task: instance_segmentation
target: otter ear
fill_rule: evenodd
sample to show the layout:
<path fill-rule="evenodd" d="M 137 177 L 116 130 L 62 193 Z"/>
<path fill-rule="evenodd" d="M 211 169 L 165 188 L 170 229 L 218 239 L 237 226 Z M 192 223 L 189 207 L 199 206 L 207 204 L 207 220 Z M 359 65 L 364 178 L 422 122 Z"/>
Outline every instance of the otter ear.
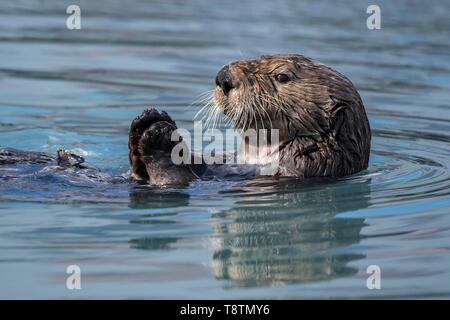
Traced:
<path fill-rule="evenodd" d="M 328 111 L 331 121 L 330 131 L 332 135 L 332 136 L 336 137 L 339 133 L 339 131 L 344 121 L 344 111 L 347 109 L 348 105 L 348 101 L 343 100 L 336 97 L 332 95 L 330 95 L 331 102 L 328 108 L 327 107 Z"/>
<path fill-rule="evenodd" d="M 329 108 L 329 112 L 332 118 L 337 115 L 337 114 L 348 106 L 348 102 L 342 99 L 340 99 L 332 95 L 330 95 L 331 103 Z"/>

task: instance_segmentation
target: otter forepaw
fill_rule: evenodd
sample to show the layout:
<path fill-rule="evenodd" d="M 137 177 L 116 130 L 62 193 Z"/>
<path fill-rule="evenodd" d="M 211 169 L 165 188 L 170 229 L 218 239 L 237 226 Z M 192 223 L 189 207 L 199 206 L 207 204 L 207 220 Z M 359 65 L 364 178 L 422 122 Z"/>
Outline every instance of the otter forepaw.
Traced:
<path fill-rule="evenodd" d="M 139 150 L 139 144 L 141 140 L 143 133 L 147 130 L 154 124 L 162 121 L 168 123 L 172 125 L 176 128 L 176 124 L 167 113 L 163 111 L 159 112 L 154 108 L 149 108 L 144 111 L 132 121 L 130 128 L 129 135 L 129 158 L 131 166 L 132 171 L 132 175 L 135 179 L 140 180 L 145 180 L 148 178 L 147 175 L 145 165 L 140 159 L 141 154 Z"/>
<path fill-rule="evenodd" d="M 165 111 L 159 112 L 154 108 L 149 108 L 144 111 L 132 121 L 130 129 L 130 138 L 139 138 L 144 132 L 146 130 L 153 124 L 158 122 L 163 121 L 170 123 L 176 126 L 175 122 L 171 118 Z"/>
<path fill-rule="evenodd" d="M 165 121 L 161 121 L 151 125 L 143 134 L 139 142 L 138 149 L 141 156 L 145 156 L 150 155 L 156 151 L 162 151 L 170 154 L 176 142 L 171 140 L 172 134 L 177 128 L 174 124 Z"/>
<path fill-rule="evenodd" d="M 161 121 L 151 125 L 143 134 L 139 142 L 138 150 L 141 155 L 140 159 L 145 165 L 149 179 L 148 180 L 150 184 L 163 186 L 170 185 L 186 185 L 191 181 L 198 178 L 193 172 L 188 164 L 175 164 L 172 160 L 172 149 L 180 141 L 172 141 L 172 135 L 177 128 L 174 124 L 165 121 Z"/>

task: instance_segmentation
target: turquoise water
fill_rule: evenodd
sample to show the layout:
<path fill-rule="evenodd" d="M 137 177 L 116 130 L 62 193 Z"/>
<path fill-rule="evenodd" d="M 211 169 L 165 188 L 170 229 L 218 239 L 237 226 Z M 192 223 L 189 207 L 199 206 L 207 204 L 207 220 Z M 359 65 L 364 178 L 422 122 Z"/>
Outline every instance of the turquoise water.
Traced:
<path fill-rule="evenodd" d="M 346 74 L 354 82 L 364 101 L 373 131 L 372 151 L 369 170 L 345 179 L 300 182 L 292 179 L 221 182 L 196 182 L 186 188 L 160 190 L 125 184 L 92 184 L 83 180 L 71 180 L 44 173 L 14 180 L 14 172 L 0 171 L 0 298 L 402 298 L 450 298 L 450 58 L 450 3 L 445 1 L 376 1 L 382 12 L 382 30 L 370 31 L 366 27 L 368 1 L 347 1 L 342 5 L 331 1 L 280 1 L 276 2 L 170 1 L 147 3 L 140 1 L 77 1 L 82 10 L 82 30 L 67 31 L 65 9 L 72 1 L 29 1 L 3 1 L 0 5 L 0 146 L 55 152 L 60 146 L 75 151 L 107 172 L 118 174 L 128 171 L 127 134 L 131 119 L 149 105 L 168 111 L 181 127 L 191 129 L 193 117 L 201 106 L 195 100 L 214 87 L 215 72 L 228 61 L 270 53 L 295 52 L 314 57 Z M 66 266 L 74 264 L 81 266 L 81 290 L 66 289 Z M 382 290 L 366 289 L 367 269 L 371 264 L 380 266 Z"/>

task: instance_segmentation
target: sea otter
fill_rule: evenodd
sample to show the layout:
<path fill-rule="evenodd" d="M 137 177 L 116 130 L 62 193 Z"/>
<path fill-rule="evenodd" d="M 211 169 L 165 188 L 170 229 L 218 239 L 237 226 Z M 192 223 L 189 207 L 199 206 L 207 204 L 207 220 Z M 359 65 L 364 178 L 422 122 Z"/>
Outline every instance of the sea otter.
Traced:
<path fill-rule="evenodd" d="M 339 72 L 317 61 L 298 54 L 285 54 L 283 55 L 267 55 L 254 59 L 236 61 L 222 67 L 217 74 L 215 81 L 216 86 L 213 99 L 214 107 L 230 119 L 238 129 L 256 129 L 279 130 L 278 168 L 273 172 L 273 176 L 292 176 L 301 178 L 320 177 L 341 177 L 367 169 L 370 151 L 371 131 L 362 100 L 351 81 Z M 131 177 L 137 181 L 154 185 L 184 185 L 218 169 L 217 165 L 210 167 L 204 163 L 195 165 L 191 164 L 173 164 L 171 157 L 171 150 L 178 142 L 171 140 L 172 134 L 177 128 L 176 124 L 167 113 L 152 108 L 146 110 L 132 121 L 129 133 L 129 156 L 131 168 Z M 22 152 L 9 149 L 0 150 L 0 164 L 15 161 L 56 161 L 63 166 L 77 167 L 81 170 L 92 167 L 86 164 L 82 158 L 60 150 L 56 158 L 46 154 Z M 258 149 L 258 145 L 246 144 L 247 150 Z M 248 162 L 262 166 L 271 161 L 269 156 L 263 163 Z M 218 170 L 227 170 L 226 163 Z"/>
<path fill-rule="evenodd" d="M 298 54 L 263 56 L 255 59 L 237 61 L 224 66 L 218 73 L 215 80 L 214 105 L 234 122 L 235 127 L 242 129 L 254 128 L 279 129 L 279 161 L 275 176 L 292 176 L 304 178 L 315 177 L 340 177 L 352 174 L 367 168 L 370 150 L 371 131 L 361 98 L 350 80 L 338 72 L 314 60 Z M 135 119 L 131 126 L 129 144 L 132 175 L 136 180 L 147 181 L 153 184 L 184 182 L 200 177 L 205 166 L 173 165 L 170 160 L 170 151 L 176 143 L 170 140 L 172 132 L 177 128 L 175 122 L 164 112 L 160 113 L 154 109 L 149 109 Z"/>

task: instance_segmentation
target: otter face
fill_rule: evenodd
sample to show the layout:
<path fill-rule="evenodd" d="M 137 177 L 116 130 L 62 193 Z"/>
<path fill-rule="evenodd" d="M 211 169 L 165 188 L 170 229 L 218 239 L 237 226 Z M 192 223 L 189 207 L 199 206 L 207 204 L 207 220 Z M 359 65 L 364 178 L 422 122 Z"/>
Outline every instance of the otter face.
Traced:
<path fill-rule="evenodd" d="M 362 104 L 358 94 L 352 84 L 347 78 L 336 71 L 316 61 L 300 55 L 284 55 L 262 56 L 256 59 L 237 61 L 224 66 L 217 74 L 214 101 L 217 107 L 228 117 L 233 121 L 236 127 L 241 129 L 254 128 L 274 128 L 280 130 L 280 138 L 286 140 L 298 135 L 309 136 L 315 136 L 326 135 L 330 130 L 342 100 L 351 101 L 355 108 Z"/>
<path fill-rule="evenodd" d="M 270 128 L 274 121 L 281 117 L 281 113 L 286 112 L 286 104 L 283 97 L 289 95 L 290 91 L 294 90 L 295 83 L 300 77 L 300 70 L 293 59 L 289 59 L 281 56 L 268 56 L 257 59 L 238 61 L 225 66 L 219 71 L 216 77 L 216 87 L 214 97 L 215 102 L 224 114 L 232 120 L 237 128 L 245 129 L 248 128 Z"/>

